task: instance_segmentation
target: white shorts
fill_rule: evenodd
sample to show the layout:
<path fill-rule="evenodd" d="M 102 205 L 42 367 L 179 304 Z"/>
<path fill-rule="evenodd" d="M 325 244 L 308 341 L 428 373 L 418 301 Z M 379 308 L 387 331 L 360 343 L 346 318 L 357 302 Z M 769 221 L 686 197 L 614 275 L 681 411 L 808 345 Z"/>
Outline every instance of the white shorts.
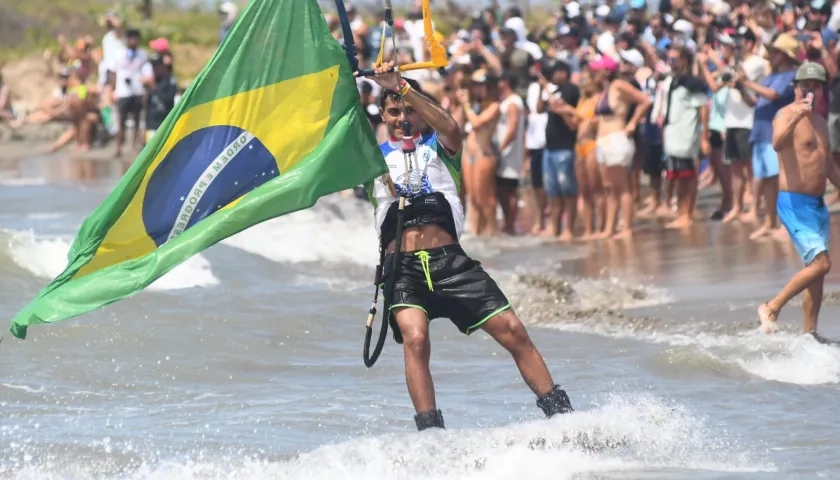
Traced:
<path fill-rule="evenodd" d="M 635 151 L 635 146 L 634 139 L 630 137 L 622 130 L 610 134 L 597 139 L 596 142 L 596 159 L 598 164 L 608 167 L 627 166 L 631 165 Z"/>

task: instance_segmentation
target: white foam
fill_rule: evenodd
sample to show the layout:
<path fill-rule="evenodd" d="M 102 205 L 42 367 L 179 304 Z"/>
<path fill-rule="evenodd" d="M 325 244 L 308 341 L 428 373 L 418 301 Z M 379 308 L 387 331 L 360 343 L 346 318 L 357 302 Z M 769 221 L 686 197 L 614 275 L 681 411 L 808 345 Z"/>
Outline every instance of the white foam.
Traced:
<path fill-rule="evenodd" d="M 354 199 L 332 195 L 321 199 L 311 208 L 273 219 L 254 226 L 220 242 L 279 263 L 318 262 L 344 262 L 367 266 L 376 264 L 378 260 L 377 238 L 371 205 Z"/>
<path fill-rule="evenodd" d="M 512 292 L 516 308 L 527 321 L 562 331 L 593 334 L 612 338 L 636 340 L 682 348 L 676 355 L 688 354 L 726 365 L 763 379 L 801 385 L 840 384 L 840 347 L 820 343 L 812 337 L 788 333 L 762 334 L 757 328 L 731 323 L 719 324 L 708 320 L 666 322 L 644 317 L 636 318 L 608 310 L 667 304 L 673 300 L 666 290 L 640 284 L 629 284 L 613 278 L 571 280 L 567 290 L 562 280 L 548 277 L 536 277 L 537 285 L 515 275 L 499 275 L 505 281 L 504 290 Z"/>
<path fill-rule="evenodd" d="M 52 279 L 59 275 L 67 265 L 67 255 L 70 249 L 72 240 L 65 237 L 56 237 L 40 236 L 31 231 L 25 231 L 3 230 L 8 236 L 8 254 L 17 265 L 42 278 Z M 198 287 L 207 287 L 219 284 L 219 280 L 212 272 L 210 262 L 199 253 L 179 265 L 146 288 L 150 290 L 164 291 Z"/>
<path fill-rule="evenodd" d="M 840 348 L 819 343 L 811 335 L 797 335 L 792 338 L 788 335 L 777 335 L 768 340 L 777 344 L 775 349 L 768 351 L 761 351 L 759 355 L 752 358 L 738 360 L 739 364 L 748 372 L 765 379 L 802 385 L 833 384 L 840 383 Z"/>
<path fill-rule="evenodd" d="M 324 446 L 290 460 L 273 461 L 241 451 L 213 454 L 202 449 L 199 458 L 186 461 L 142 459 L 143 466 L 122 468 L 117 478 L 138 479 L 245 479 L 332 480 L 402 479 L 449 480 L 569 479 L 595 473 L 619 472 L 632 478 L 634 472 L 668 471 L 757 472 L 777 471 L 766 453 L 745 448 L 738 440 L 719 435 L 685 409 L 649 396 L 616 397 L 600 407 L 554 418 L 493 428 L 460 430 L 455 429 L 368 436 L 337 444 Z M 9 454 L 19 459 L 29 454 L 33 461 L 8 465 L 17 480 L 61 478 L 71 471 L 73 478 L 91 478 L 100 465 L 79 464 L 80 460 L 72 456 L 64 462 L 29 453 L 27 444 L 18 444 Z M 106 455 L 94 455 L 96 464 L 120 459 L 120 446 L 107 443 Z M 543 438 L 548 448 L 529 448 L 532 442 Z"/>
<path fill-rule="evenodd" d="M 35 220 L 53 220 L 62 218 L 68 215 L 66 213 L 58 212 L 35 212 L 27 215 L 27 218 Z"/>
<path fill-rule="evenodd" d="M 35 186 L 44 185 L 47 183 L 45 178 L 41 177 L 22 177 L 18 178 L 10 177 L 5 177 L 7 178 L 0 177 L 0 186 L 14 187 L 17 186 Z"/>
<path fill-rule="evenodd" d="M 559 323 L 548 325 L 548 327 L 571 332 L 596 334 L 613 338 L 627 338 L 678 347 L 692 347 L 696 353 L 723 364 L 735 366 L 752 375 L 768 380 L 801 385 L 840 384 L 840 347 L 817 342 L 812 336 L 783 333 L 768 335 L 761 333 L 758 329 L 731 334 L 701 332 L 710 325 L 661 324 L 640 328 L 638 324 L 631 321 L 626 323 L 601 323 L 597 322 L 577 323 Z"/>

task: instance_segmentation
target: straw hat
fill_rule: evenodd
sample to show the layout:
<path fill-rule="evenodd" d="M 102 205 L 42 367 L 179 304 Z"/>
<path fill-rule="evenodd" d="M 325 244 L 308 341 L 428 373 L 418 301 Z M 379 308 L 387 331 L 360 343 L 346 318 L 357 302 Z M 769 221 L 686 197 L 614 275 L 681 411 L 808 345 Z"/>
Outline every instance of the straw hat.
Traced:
<path fill-rule="evenodd" d="M 770 52 L 773 51 L 777 51 L 787 56 L 793 60 L 798 62 L 797 54 L 799 49 L 799 44 L 795 37 L 786 33 L 781 33 L 772 44 L 765 44 L 765 48 Z"/>

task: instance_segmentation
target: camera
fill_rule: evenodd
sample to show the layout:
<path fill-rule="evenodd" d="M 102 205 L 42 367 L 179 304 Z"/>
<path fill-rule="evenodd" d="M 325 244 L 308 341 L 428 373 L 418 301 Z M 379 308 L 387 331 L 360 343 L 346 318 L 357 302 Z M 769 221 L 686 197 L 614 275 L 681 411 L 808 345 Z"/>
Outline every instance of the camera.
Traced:
<path fill-rule="evenodd" d="M 727 69 L 726 71 L 722 72 L 721 77 L 721 81 L 725 83 L 728 83 L 732 81 L 734 77 L 734 72 L 731 70 Z"/>

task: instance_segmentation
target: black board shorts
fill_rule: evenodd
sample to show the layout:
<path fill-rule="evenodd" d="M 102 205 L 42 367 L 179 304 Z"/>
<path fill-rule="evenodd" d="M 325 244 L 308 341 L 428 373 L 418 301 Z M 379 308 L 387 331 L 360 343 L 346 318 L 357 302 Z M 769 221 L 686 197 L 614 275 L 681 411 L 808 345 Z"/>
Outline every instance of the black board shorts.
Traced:
<path fill-rule="evenodd" d="M 130 96 L 117 99 L 117 108 L 120 122 L 124 123 L 129 116 L 133 116 L 135 122 L 139 122 L 141 113 L 143 108 L 143 96 Z"/>
<path fill-rule="evenodd" d="M 752 157 L 752 146 L 750 142 L 750 138 L 751 130 L 743 128 L 730 128 L 725 131 L 724 154 L 725 161 L 731 164 L 733 162 L 749 162 Z"/>
<path fill-rule="evenodd" d="M 430 249 L 401 253 L 399 274 L 395 285 L 393 302 L 390 298 L 384 298 L 391 310 L 407 307 L 424 310 L 429 321 L 438 318 L 448 318 L 462 333 L 469 335 L 494 316 L 510 308 L 510 303 L 496 283 L 481 266 L 480 262 L 470 258 L 458 244 Z M 383 284 L 385 295 L 388 295 L 392 272 L 393 252 L 385 256 L 383 266 Z M 389 314 L 389 320 L 397 342 L 402 344 L 402 339 L 393 316 Z"/>

